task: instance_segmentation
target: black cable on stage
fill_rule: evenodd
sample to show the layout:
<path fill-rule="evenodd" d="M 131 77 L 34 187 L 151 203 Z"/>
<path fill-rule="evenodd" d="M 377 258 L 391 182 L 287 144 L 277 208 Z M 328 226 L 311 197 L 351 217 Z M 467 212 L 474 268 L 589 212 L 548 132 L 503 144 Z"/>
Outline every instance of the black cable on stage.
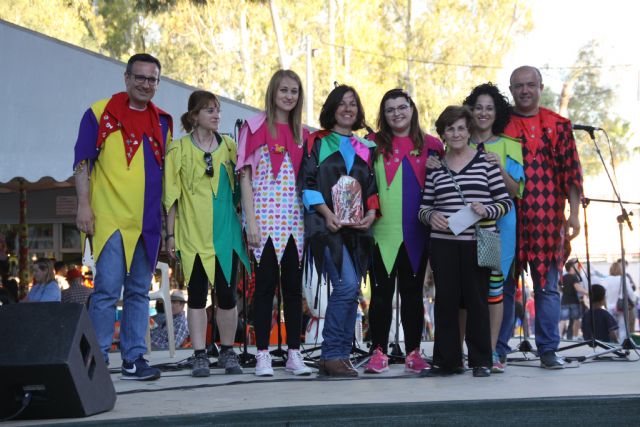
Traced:
<path fill-rule="evenodd" d="M 32 393 L 30 392 L 25 392 L 22 398 L 21 407 L 17 412 L 10 416 L 6 418 L 2 419 L 0 419 L 0 422 L 4 422 L 9 421 L 17 417 L 28 407 L 31 402 L 32 398 Z"/>

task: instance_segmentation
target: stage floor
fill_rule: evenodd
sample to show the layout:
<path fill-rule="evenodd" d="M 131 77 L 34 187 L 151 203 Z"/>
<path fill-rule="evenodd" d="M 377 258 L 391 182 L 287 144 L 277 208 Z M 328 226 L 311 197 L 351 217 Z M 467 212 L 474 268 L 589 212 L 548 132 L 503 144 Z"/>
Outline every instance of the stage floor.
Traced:
<path fill-rule="evenodd" d="M 115 408 L 108 412 L 81 419 L 39 420 L 11 422 L 16 425 L 32 425 L 66 423 L 114 424 L 164 424 L 174 416 L 191 417 L 186 425 L 216 423 L 215 416 L 234 411 L 243 411 L 248 415 L 240 424 L 262 424 L 258 410 L 281 408 L 308 410 L 325 405 L 335 408 L 346 405 L 427 403 L 440 402 L 488 402 L 521 399 L 524 407 L 530 399 L 566 398 L 571 399 L 630 398 L 640 403 L 640 365 L 637 354 L 632 351 L 626 360 L 613 356 L 604 360 L 571 362 L 566 369 L 552 371 L 539 368 L 539 362 L 531 352 L 525 355 L 534 360 L 510 361 L 504 374 L 494 374 L 488 378 L 473 378 L 469 371 L 462 375 L 440 378 L 423 378 L 404 372 L 404 365 L 391 365 L 389 372 L 377 375 L 361 373 L 358 379 L 318 379 L 315 374 L 307 377 L 296 377 L 286 372 L 283 367 L 276 367 L 274 377 L 258 378 L 253 373 L 253 368 L 246 368 L 243 375 L 225 375 L 221 370 L 213 369 L 209 378 L 192 378 L 188 369 L 165 372 L 159 380 L 150 382 L 122 381 L 119 373 L 111 375 L 118 396 Z M 174 358 L 169 358 L 168 351 L 155 351 L 147 357 L 151 364 L 176 363 L 191 356 L 191 351 L 179 350 Z M 588 356 L 594 353 L 589 346 L 560 352 L 564 356 Z M 432 342 L 424 342 L 422 347 L 425 354 L 432 355 Z M 119 355 L 112 354 L 112 367 L 120 367 Z M 521 358 L 523 353 L 513 353 L 510 358 Z M 615 414 L 609 414 L 608 421 L 615 421 Z M 208 416 L 196 422 L 198 416 Z M 515 339 L 512 344 L 516 346 L 519 340 Z"/>

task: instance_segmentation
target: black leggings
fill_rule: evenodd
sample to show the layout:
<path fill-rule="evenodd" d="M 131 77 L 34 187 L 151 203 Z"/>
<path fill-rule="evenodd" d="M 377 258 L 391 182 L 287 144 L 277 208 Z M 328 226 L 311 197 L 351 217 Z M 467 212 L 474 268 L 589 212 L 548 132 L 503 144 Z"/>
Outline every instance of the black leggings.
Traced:
<path fill-rule="evenodd" d="M 394 267 L 389 275 L 383 263 L 379 248 L 376 246 L 374 257 L 374 282 L 371 288 L 371 298 L 369 312 L 369 322 L 373 349 L 379 346 L 383 352 L 387 353 L 388 342 L 393 310 L 392 303 L 395 287 L 395 281 L 397 275 L 399 295 L 401 299 L 400 314 L 405 337 L 405 349 L 408 353 L 420 347 L 424 323 L 423 287 L 426 269 L 427 259 L 426 252 L 414 276 L 404 243 L 399 249 Z"/>
<path fill-rule="evenodd" d="M 283 304 L 288 348 L 297 350 L 300 346 L 300 338 L 302 326 L 302 269 L 298 259 L 298 254 L 294 239 L 290 237 L 279 265 L 274 247 L 270 237 L 266 243 L 259 264 L 255 270 L 254 321 L 257 349 L 262 350 L 268 349 L 275 291 L 277 283 L 281 283 Z"/>
<path fill-rule="evenodd" d="M 217 258 L 215 262 L 215 274 L 212 292 L 212 301 L 214 289 L 217 299 L 217 304 L 220 309 L 229 310 L 236 307 L 237 297 L 237 285 L 236 281 L 237 257 L 234 252 L 232 264 L 231 284 L 227 282 Z M 196 255 L 191 276 L 188 286 L 189 293 L 188 298 L 188 307 L 192 309 L 204 309 L 206 306 L 207 295 L 209 287 L 209 280 L 203 266 L 199 255 Z"/>

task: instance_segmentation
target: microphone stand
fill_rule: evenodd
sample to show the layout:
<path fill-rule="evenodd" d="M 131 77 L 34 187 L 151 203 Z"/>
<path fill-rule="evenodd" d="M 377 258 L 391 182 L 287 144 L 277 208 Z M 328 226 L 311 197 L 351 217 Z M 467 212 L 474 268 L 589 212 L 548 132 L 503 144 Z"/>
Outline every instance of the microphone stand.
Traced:
<path fill-rule="evenodd" d="M 405 356 L 401 349 L 399 342 L 399 330 L 400 314 L 399 309 L 400 305 L 399 292 L 398 279 L 398 275 L 396 271 L 395 284 L 395 331 L 394 342 L 390 346 L 389 358 L 395 363 L 404 363 L 405 359 Z"/>
<path fill-rule="evenodd" d="M 215 301 L 212 301 L 211 312 L 211 319 L 210 323 L 211 327 L 211 343 L 207 351 L 208 356 L 215 358 L 219 358 L 219 349 L 216 343 L 216 327 L 217 329 L 216 320 L 216 312 Z"/>
<path fill-rule="evenodd" d="M 527 356 L 526 353 L 532 353 L 535 357 L 539 357 L 537 350 L 533 348 L 529 340 L 529 327 L 528 323 L 529 321 L 526 308 L 527 298 L 526 285 L 524 271 L 521 271 L 520 277 L 521 281 L 522 291 L 521 289 L 523 314 L 522 331 L 522 339 L 516 349 L 512 350 L 509 354 L 516 353 L 522 353 L 523 357 L 507 357 L 507 361 L 511 362 L 516 361 L 528 361 L 532 359 Z M 518 284 L 516 282 L 515 286 L 517 291 Z"/>
<path fill-rule="evenodd" d="M 586 345 L 594 349 L 594 353 L 588 356 L 581 356 L 575 357 L 569 356 L 564 358 L 569 361 L 577 361 L 582 362 L 589 359 L 593 359 L 612 352 L 621 357 L 625 357 L 625 355 L 615 350 L 615 346 L 605 342 L 595 339 L 595 317 L 593 309 L 592 279 L 591 272 L 590 252 L 589 247 L 589 230 L 587 216 L 587 207 L 592 199 L 582 197 L 581 202 L 583 209 L 584 223 L 585 245 L 587 269 L 586 274 L 589 299 L 590 322 L 592 334 L 592 339 L 560 348 L 557 351 L 562 351 L 580 347 Z M 605 351 L 597 352 L 595 351 L 597 346 Z"/>
<path fill-rule="evenodd" d="M 242 266 L 243 282 L 242 296 L 243 306 L 243 311 L 242 316 L 243 322 L 243 348 L 242 352 L 239 356 L 240 363 L 246 367 L 253 367 L 256 363 L 255 355 L 248 353 L 248 320 L 247 313 L 248 311 L 247 298 L 250 276 L 250 272 L 245 268 L 243 263 L 239 262 Z M 247 244 L 246 236 L 243 232 L 245 244 Z M 251 261 L 252 265 L 253 261 Z"/>
<path fill-rule="evenodd" d="M 303 259 L 303 271 L 309 272 L 305 274 L 310 274 L 310 278 L 305 278 L 302 280 L 309 280 L 310 287 L 312 285 L 314 278 L 313 270 L 316 272 L 316 291 L 313 297 L 313 307 L 317 312 L 318 316 L 315 341 L 311 348 L 305 348 L 300 352 L 305 355 L 305 358 L 315 363 L 320 360 L 320 356 L 311 356 L 316 352 L 321 350 L 321 343 L 318 343 L 318 336 L 320 336 L 322 332 L 320 329 L 320 320 L 324 318 L 322 315 L 322 300 L 321 298 L 322 286 L 329 286 L 328 277 L 315 269 L 315 265 L 311 257 L 308 252 L 309 248 L 305 248 L 302 259 Z M 306 340 L 306 332 L 305 334 L 305 342 Z"/>
<path fill-rule="evenodd" d="M 239 360 L 241 365 L 247 367 L 254 367 L 256 364 L 256 360 L 255 355 L 249 353 L 248 350 L 248 315 L 247 317 L 248 307 L 247 302 L 248 298 L 247 296 L 250 278 L 250 271 L 248 271 L 242 262 L 238 262 L 238 268 L 242 269 L 243 284 L 242 293 L 243 312 L 242 313 L 243 335 L 243 348 L 242 353 L 239 354 Z M 244 123 L 244 119 L 237 119 L 234 126 L 234 139 L 238 144 L 239 131 Z M 247 248 L 247 252 L 252 266 L 251 270 L 255 271 L 254 263 L 250 251 L 246 235 L 243 231 L 243 237 L 245 248 Z"/>
<path fill-rule="evenodd" d="M 622 277 L 621 279 L 623 306 L 624 324 L 626 337 L 621 345 L 612 347 L 605 351 L 597 355 L 593 355 L 577 358 L 578 361 L 586 360 L 607 353 L 614 353 L 620 357 L 624 357 L 628 356 L 630 350 L 637 351 L 638 348 L 629 336 L 628 317 L 628 297 L 627 290 L 625 248 L 623 234 L 623 223 L 626 222 L 630 230 L 633 230 L 628 214 L 622 203 L 620 196 L 612 179 L 595 137 L 593 131 L 588 131 L 590 137 L 593 142 L 596 151 L 605 171 L 615 196 L 615 204 L 619 205 L 621 214 L 616 217 L 618 225 L 621 254 Z M 595 333 L 593 317 L 592 311 L 592 333 Z M 591 297 L 591 288 L 589 282 L 589 292 Z M 625 355 L 622 354 L 621 350 L 625 350 Z M 572 348 L 578 345 L 566 347 Z"/>
<path fill-rule="evenodd" d="M 350 358 L 354 360 L 354 365 L 356 369 L 361 367 L 363 365 L 370 359 L 370 355 L 368 351 L 362 349 L 356 339 L 355 330 L 352 339 L 352 347 L 350 353 Z M 362 279 L 366 276 L 366 273 L 360 278 L 358 290 L 359 288 L 359 291 L 362 284 Z M 355 303 L 359 306 L 359 300 L 357 296 Z"/>
<path fill-rule="evenodd" d="M 282 303 L 281 288 L 282 290 L 281 281 L 281 275 L 280 273 L 277 281 L 276 285 L 277 311 L 276 323 L 277 333 L 277 348 L 269 352 L 274 357 L 282 359 L 281 363 L 283 367 L 286 361 L 287 351 L 282 349 L 281 317 Z"/>

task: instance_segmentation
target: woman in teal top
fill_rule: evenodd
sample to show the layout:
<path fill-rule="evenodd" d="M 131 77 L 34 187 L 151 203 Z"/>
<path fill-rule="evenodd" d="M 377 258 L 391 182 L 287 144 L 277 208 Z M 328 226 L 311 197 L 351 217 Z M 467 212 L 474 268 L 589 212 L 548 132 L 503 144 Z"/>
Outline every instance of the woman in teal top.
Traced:
<path fill-rule="evenodd" d="M 469 106 L 472 111 L 476 127 L 470 142 L 486 154 L 486 159 L 491 163 L 499 165 L 508 193 L 512 200 L 521 197 L 524 186 L 524 176 L 521 144 L 518 140 L 502 135 L 510 116 L 511 106 L 496 86 L 488 82 L 475 87 L 462 104 Z M 515 207 L 496 222 L 500 231 L 501 245 L 501 272 L 493 271 L 491 275 L 488 301 L 489 305 L 493 360 L 492 373 L 504 372 L 504 364 L 499 356 L 505 357 L 506 353 L 497 354 L 496 349 L 499 334 L 506 333 L 510 339 L 513 331 L 514 307 L 513 292 L 505 293 L 503 289 L 509 282 L 514 283 L 510 275 L 515 253 L 516 211 Z"/>

